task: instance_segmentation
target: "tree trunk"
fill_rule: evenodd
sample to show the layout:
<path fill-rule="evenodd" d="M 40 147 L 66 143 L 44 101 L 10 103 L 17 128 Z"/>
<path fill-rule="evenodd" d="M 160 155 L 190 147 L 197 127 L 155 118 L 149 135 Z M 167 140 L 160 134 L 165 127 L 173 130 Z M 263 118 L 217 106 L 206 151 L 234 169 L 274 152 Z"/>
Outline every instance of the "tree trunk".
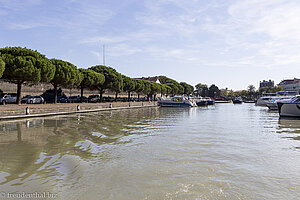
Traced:
<path fill-rule="evenodd" d="M 101 89 L 99 90 L 100 94 L 100 102 L 102 102 L 103 93 L 103 89 Z"/>
<path fill-rule="evenodd" d="M 57 102 L 57 84 L 52 85 L 54 86 L 54 104 L 58 103 Z"/>
<path fill-rule="evenodd" d="M 138 92 L 138 101 L 140 101 L 140 94 Z"/>
<path fill-rule="evenodd" d="M 82 85 L 81 87 L 81 97 L 80 101 L 82 104 L 83 100 L 83 91 L 84 89 Z"/>
<path fill-rule="evenodd" d="M 153 102 L 154 100 L 155 102 L 156 96 L 156 94 L 154 94 Z"/>
<path fill-rule="evenodd" d="M 130 102 L 130 91 L 128 91 L 128 102 Z"/>
<path fill-rule="evenodd" d="M 118 92 L 116 92 L 115 97 L 115 101 L 117 101 Z"/>
<path fill-rule="evenodd" d="M 20 104 L 21 104 L 21 92 L 22 82 L 18 82 L 17 85 L 17 102 L 15 103 Z"/>

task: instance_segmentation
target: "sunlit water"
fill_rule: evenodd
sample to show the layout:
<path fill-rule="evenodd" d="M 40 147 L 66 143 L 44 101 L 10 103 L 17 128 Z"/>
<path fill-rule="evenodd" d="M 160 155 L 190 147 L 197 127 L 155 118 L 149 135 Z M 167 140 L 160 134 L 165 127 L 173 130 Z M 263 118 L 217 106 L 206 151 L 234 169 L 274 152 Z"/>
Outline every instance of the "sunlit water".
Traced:
<path fill-rule="evenodd" d="M 300 199 L 300 120 L 279 119 L 277 112 L 269 112 L 266 108 L 256 107 L 252 104 L 235 105 L 231 104 L 218 104 L 214 106 L 199 108 L 148 108 L 74 115 L 0 123 L 0 192 L 15 193 L 49 192 L 57 195 L 57 199 L 126 199 L 130 200 L 141 199 Z"/>

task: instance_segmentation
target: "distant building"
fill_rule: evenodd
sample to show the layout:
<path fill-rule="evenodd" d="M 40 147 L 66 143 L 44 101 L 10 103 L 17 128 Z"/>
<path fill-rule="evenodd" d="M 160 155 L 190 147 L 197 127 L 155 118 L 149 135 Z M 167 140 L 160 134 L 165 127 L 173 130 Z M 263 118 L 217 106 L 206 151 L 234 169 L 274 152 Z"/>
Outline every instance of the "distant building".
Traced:
<path fill-rule="evenodd" d="M 161 83 L 159 79 L 159 76 L 154 76 L 156 77 L 147 77 L 137 78 L 135 79 L 140 79 L 154 82 L 159 83 Z"/>
<path fill-rule="evenodd" d="M 294 78 L 295 79 L 290 79 L 282 80 L 278 85 L 282 87 L 283 91 L 294 91 L 299 93 L 300 91 L 300 79 Z"/>
<path fill-rule="evenodd" d="M 268 81 L 262 80 L 264 81 L 260 81 L 260 85 L 259 88 L 264 87 L 274 87 L 274 81 L 268 80 L 270 81 Z"/>

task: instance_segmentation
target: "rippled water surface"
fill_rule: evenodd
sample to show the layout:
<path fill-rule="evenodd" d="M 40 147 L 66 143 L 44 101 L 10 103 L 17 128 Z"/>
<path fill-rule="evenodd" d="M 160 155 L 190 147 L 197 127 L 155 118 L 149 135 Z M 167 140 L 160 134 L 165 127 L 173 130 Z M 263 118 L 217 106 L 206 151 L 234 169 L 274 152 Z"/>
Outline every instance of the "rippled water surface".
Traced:
<path fill-rule="evenodd" d="M 252 104 L 235 105 L 231 104 L 218 104 L 214 106 L 199 108 L 149 108 L 93 113 L 9 122 L 0 122 L 0 192 L 10 193 L 50 192 L 57 195 L 57 199 L 201 199 L 300 199 L 300 120 L 280 119 L 277 112 L 269 112 L 266 108 L 256 107 Z"/>

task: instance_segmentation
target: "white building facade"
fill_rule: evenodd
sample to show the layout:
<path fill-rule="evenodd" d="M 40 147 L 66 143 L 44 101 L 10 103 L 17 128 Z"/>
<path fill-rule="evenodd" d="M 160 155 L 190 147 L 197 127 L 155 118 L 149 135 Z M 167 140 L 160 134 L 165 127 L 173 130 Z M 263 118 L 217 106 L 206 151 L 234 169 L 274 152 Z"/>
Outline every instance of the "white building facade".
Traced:
<path fill-rule="evenodd" d="M 300 79 L 294 78 L 295 79 L 290 79 L 282 80 L 278 85 L 282 87 L 283 91 L 294 91 L 299 93 L 300 91 Z"/>

